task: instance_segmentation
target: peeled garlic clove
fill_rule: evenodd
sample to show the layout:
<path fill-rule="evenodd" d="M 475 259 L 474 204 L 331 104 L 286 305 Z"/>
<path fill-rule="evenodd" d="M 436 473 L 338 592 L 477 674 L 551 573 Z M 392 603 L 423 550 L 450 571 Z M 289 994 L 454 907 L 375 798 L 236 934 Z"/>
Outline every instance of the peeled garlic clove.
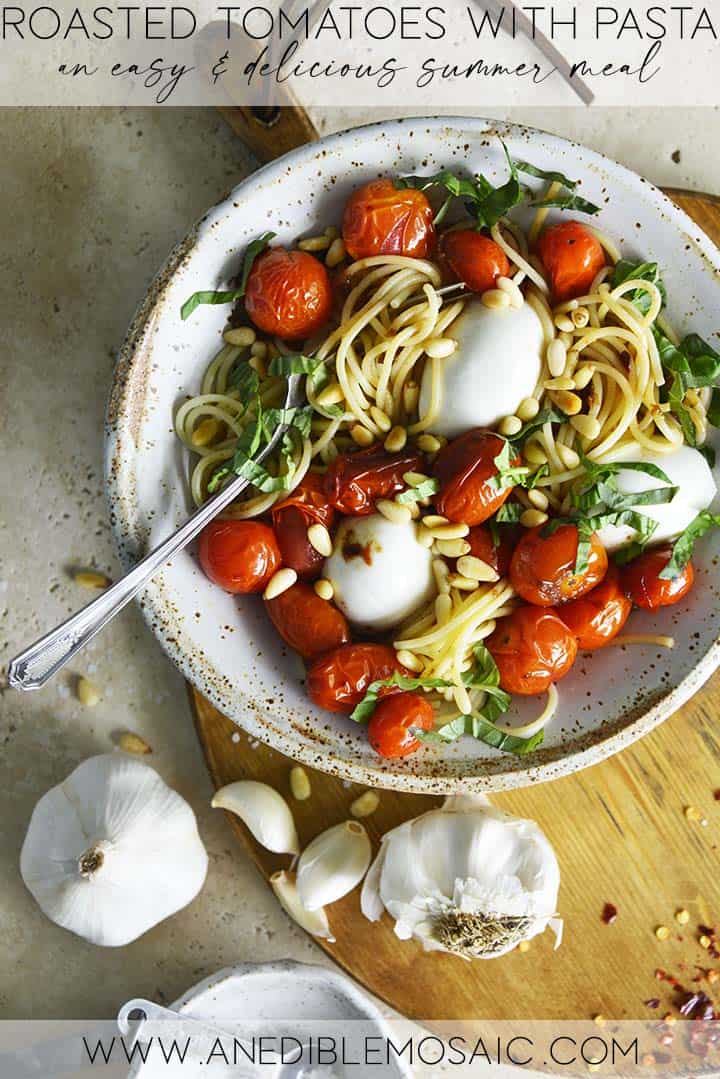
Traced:
<path fill-rule="evenodd" d="M 304 930 L 314 936 L 333 942 L 336 941 L 331 932 L 326 912 L 322 907 L 311 912 L 302 905 L 298 892 L 295 876 L 285 871 L 279 871 L 270 876 L 270 883 L 280 904 L 289 916 Z"/>
<path fill-rule="evenodd" d="M 238 781 L 225 786 L 217 791 L 211 802 L 212 808 L 222 808 L 236 814 L 246 825 L 255 839 L 268 850 L 275 853 L 287 853 L 295 855 L 299 853 L 299 843 L 293 816 L 286 802 L 275 789 L 266 784 L 254 781 Z"/>
<path fill-rule="evenodd" d="M 371 845 L 366 831 L 362 824 L 354 820 L 345 822 L 327 830 L 315 838 L 303 852 L 298 862 L 297 875 L 298 892 L 303 906 L 310 911 L 314 911 L 341 898 L 349 892 L 361 881 L 369 866 L 371 857 Z"/>

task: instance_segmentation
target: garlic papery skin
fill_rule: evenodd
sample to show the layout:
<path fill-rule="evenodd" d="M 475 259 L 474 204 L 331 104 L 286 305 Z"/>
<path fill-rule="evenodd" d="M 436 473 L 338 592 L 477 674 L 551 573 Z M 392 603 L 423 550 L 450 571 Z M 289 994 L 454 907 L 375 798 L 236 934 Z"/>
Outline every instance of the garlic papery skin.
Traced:
<path fill-rule="evenodd" d="M 125 945 L 191 902 L 203 886 L 209 860 L 197 830 L 195 815 L 183 798 L 168 787 L 151 767 L 137 759 L 118 754 L 96 756 L 79 765 L 64 782 L 47 792 L 35 806 L 21 853 L 20 867 L 23 880 L 45 914 L 57 924 L 94 944 L 113 947 Z"/>
<path fill-rule="evenodd" d="M 249 780 L 235 782 L 218 789 L 211 802 L 212 807 L 225 809 L 240 817 L 258 843 L 273 853 L 298 854 L 300 848 L 295 823 L 290 809 L 282 797 L 275 789 L 264 783 Z"/>
<path fill-rule="evenodd" d="M 271 875 L 270 884 L 280 904 L 288 915 L 303 929 L 310 934 L 334 944 L 335 939 L 331 932 L 327 915 L 325 909 L 321 907 L 313 911 L 308 911 L 302 904 L 299 896 L 295 875 L 282 870 Z"/>
<path fill-rule="evenodd" d="M 551 927 L 556 934 L 556 948 L 560 942 L 562 924 L 555 914 L 560 880 L 559 866 L 552 847 L 535 822 L 516 818 L 494 807 L 484 796 L 461 796 L 447 799 L 442 807 L 398 826 L 383 837 L 381 849 L 364 882 L 361 898 L 361 910 L 370 921 L 378 921 L 385 909 L 395 921 L 395 934 L 401 939 L 417 938 L 427 950 L 441 950 L 467 958 L 496 958 Z"/>
<path fill-rule="evenodd" d="M 369 838 L 365 829 L 358 821 L 352 820 L 339 824 L 318 835 L 301 854 L 297 868 L 297 883 L 300 899 L 306 910 L 313 911 L 330 904 L 341 898 L 353 889 L 362 880 L 369 866 L 372 852 Z"/>

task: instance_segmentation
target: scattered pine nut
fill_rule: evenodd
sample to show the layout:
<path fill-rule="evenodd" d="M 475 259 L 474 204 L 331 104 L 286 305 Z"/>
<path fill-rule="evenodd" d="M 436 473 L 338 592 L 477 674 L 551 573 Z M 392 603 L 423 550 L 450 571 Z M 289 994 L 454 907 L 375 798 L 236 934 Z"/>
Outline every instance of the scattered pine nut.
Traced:
<path fill-rule="evenodd" d="M 556 391 L 552 391 L 555 402 L 561 410 L 570 416 L 577 415 L 582 409 L 582 399 L 575 393 L 568 390 L 561 389 Z"/>
<path fill-rule="evenodd" d="M 528 491 L 527 496 L 532 507 L 543 512 L 547 512 L 549 505 L 549 501 L 544 492 L 536 488 L 535 488 Z"/>
<path fill-rule="evenodd" d="M 477 582 L 493 582 L 499 579 L 498 574 L 493 567 L 483 560 L 477 557 L 470 555 L 463 555 L 458 558 L 457 565 L 458 573 Z"/>
<path fill-rule="evenodd" d="M 290 773 L 290 786 L 291 792 L 294 798 L 299 801 L 303 801 L 309 799 L 311 795 L 311 786 L 309 778 L 304 768 L 297 765 L 291 768 Z"/>
<path fill-rule="evenodd" d="M 547 348 L 546 357 L 549 371 L 551 376 L 555 378 L 562 376 L 567 362 L 567 350 L 563 342 L 558 339 L 554 339 L 549 344 Z"/>
<path fill-rule="evenodd" d="M 344 400 L 344 393 L 339 383 L 333 382 L 324 388 L 317 396 L 317 404 L 321 407 L 327 407 L 338 404 Z"/>
<path fill-rule="evenodd" d="M 452 601 L 449 594 L 441 593 L 436 599 L 434 604 L 436 620 L 440 624 L 446 623 L 452 612 Z"/>
<path fill-rule="evenodd" d="M 128 753 L 138 755 L 146 755 L 152 753 L 152 748 L 142 737 L 132 732 L 123 732 L 118 739 L 119 748 Z"/>
<path fill-rule="evenodd" d="M 401 426 L 394 426 L 390 431 L 385 440 L 384 445 L 385 450 L 389 453 L 398 452 L 402 450 L 405 446 L 407 441 L 407 432 L 405 428 Z"/>
<path fill-rule="evenodd" d="M 427 524 L 428 518 L 424 518 L 424 525 L 430 532 L 434 540 L 441 539 L 460 539 L 464 538 L 468 535 L 470 530 L 468 525 L 461 523 L 451 523 L 434 525 L 429 527 Z"/>
<path fill-rule="evenodd" d="M 435 538 L 431 532 L 421 525 L 417 530 L 416 538 L 419 544 L 429 549 L 432 548 L 435 542 Z"/>
<path fill-rule="evenodd" d="M 409 507 L 389 500 L 381 499 L 376 502 L 376 510 L 389 521 L 396 524 L 404 524 L 412 521 L 412 515 Z"/>
<path fill-rule="evenodd" d="M 702 813 L 697 807 L 690 805 L 685 807 L 684 814 L 687 820 L 695 822 L 702 820 Z"/>
<path fill-rule="evenodd" d="M 685 909 L 679 909 L 675 914 L 675 919 L 677 923 L 684 926 L 688 924 L 690 920 L 690 916 L 689 912 Z"/>
<path fill-rule="evenodd" d="M 524 422 L 534 419 L 538 414 L 540 407 L 539 401 L 533 397 L 525 397 L 520 403 L 516 411 L 517 416 Z"/>
<path fill-rule="evenodd" d="M 530 949 L 530 941 L 521 941 L 518 946 L 518 951 L 522 953 L 527 953 Z"/>
<path fill-rule="evenodd" d="M 569 377 L 562 376 L 546 380 L 543 384 L 543 388 L 548 391 L 560 391 L 573 390 L 575 386 L 574 380 Z"/>
<path fill-rule="evenodd" d="M 354 424 L 350 431 L 351 439 L 359 446 L 365 448 L 370 446 L 375 440 L 373 434 L 366 428 L 359 424 Z"/>
<path fill-rule="evenodd" d="M 535 508 L 524 511 L 520 518 L 520 522 L 523 527 L 530 529 L 538 527 L 546 523 L 549 515 Z"/>
<path fill-rule="evenodd" d="M 471 546 L 466 540 L 460 539 L 454 540 L 437 540 L 434 544 L 434 548 L 438 554 L 448 558 L 458 558 L 467 555 L 471 552 Z"/>
<path fill-rule="evenodd" d="M 559 314 L 555 316 L 554 321 L 555 326 L 561 331 L 565 333 L 571 333 L 575 330 L 575 325 L 571 318 L 566 314 Z"/>
<path fill-rule="evenodd" d="M 343 239 L 339 237 L 332 240 L 326 255 L 325 261 L 327 268 L 334 268 L 340 264 L 345 258 L 347 253 Z"/>
<path fill-rule="evenodd" d="M 223 425 L 216 418 L 205 418 L 193 429 L 190 439 L 192 446 L 199 448 L 206 446 L 217 438 L 221 431 Z"/>
<path fill-rule="evenodd" d="M 314 587 L 316 594 L 326 601 L 332 600 L 334 595 L 334 588 L 330 580 L 320 578 L 315 582 Z"/>
<path fill-rule="evenodd" d="M 352 802 L 350 808 L 351 815 L 356 818 L 364 818 L 369 816 L 377 810 L 379 803 L 379 795 L 374 791 L 368 790 L 361 795 Z"/>
<path fill-rule="evenodd" d="M 590 440 L 594 440 L 599 437 L 601 430 L 601 424 L 596 418 L 583 414 L 571 417 L 570 424 L 581 436 Z"/>
<path fill-rule="evenodd" d="M 412 383 L 407 383 L 403 389 L 403 402 L 405 410 L 408 414 L 415 412 L 418 405 L 420 390 L 416 384 Z"/>
<path fill-rule="evenodd" d="M 706 950 L 710 948 L 711 943 L 711 939 L 707 934 L 703 934 L 698 938 L 698 942 L 701 947 Z"/>
<path fill-rule="evenodd" d="M 669 939 L 670 935 L 670 930 L 666 925 L 661 925 L 655 928 L 655 935 L 657 939 L 661 941 L 665 941 Z"/>
<path fill-rule="evenodd" d="M 597 1013 L 597 1014 L 593 1016 L 593 1021 L 597 1026 L 602 1027 L 606 1025 L 606 1020 L 605 1016 L 601 1013 Z"/>
<path fill-rule="evenodd" d="M 574 385 L 576 389 L 581 390 L 585 388 L 589 384 L 593 377 L 595 372 L 594 366 L 590 364 L 584 364 L 576 370 L 573 376 Z"/>
<path fill-rule="evenodd" d="M 510 415 L 505 417 L 500 421 L 499 428 L 499 433 L 507 437 L 511 437 L 519 433 L 522 427 L 522 420 L 516 415 Z"/>
<path fill-rule="evenodd" d="M 447 518 L 438 514 L 429 514 L 424 519 L 424 523 L 427 528 L 431 528 L 451 523 Z"/>
<path fill-rule="evenodd" d="M 327 234 L 316 236 L 303 239 L 298 242 L 298 248 L 303 251 L 308 252 L 317 252 L 326 250 L 330 246 L 331 240 Z"/>
<path fill-rule="evenodd" d="M 456 704 L 461 713 L 468 716 L 472 711 L 472 704 L 467 689 L 463 686 L 453 686 L 453 697 Z"/>
<path fill-rule="evenodd" d="M 315 550 L 324 557 L 329 557 L 332 553 L 332 540 L 326 527 L 323 524 L 315 523 L 308 528 L 307 533 L 308 541 Z"/>
<path fill-rule="evenodd" d="M 573 324 L 576 328 L 584 328 L 588 326 L 590 319 L 590 314 L 587 308 L 579 307 L 571 312 L 570 317 Z"/>
<path fill-rule="evenodd" d="M 325 236 L 332 240 L 336 239 L 340 234 L 339 229 L 334 226 L 328 226 L 324 231 Z"/>
<path fill-rule="evenodd" d="M 422 473 L 414 472 L 411 471 L 403 474 L 403 480 L 408 486 L 413 487 L 419 486 L 428 480 L 430 477 Z"/>
<path fill-rule="evenodd" d="M 370 406 L 370 416 L 383 433 L 388 433 L 392 427 L 392 422 L 389 416 L 381 409 L 375 405 Z"/>
<path fill-rule="evenodd" d="M 94 571 L 78 571 L 73 576 L 74 582 L 80 586 L 87 589 L 100 590 L 107 588 L 111 582 L 109 578 L 104 574 Z"/>
<path fill-rule="evenodd" d="M 237 327 L 226 330 L 223 335 L 224 341 L 228 344 L 237 347 L 249 347 L 255 343 L 256 339 L 256 331 L 250 327 Z"/>
<path fill-rule="evenodd" d="M 263 598 L 268 601 L 276 598 L 295 584 L 297 580 L 297 575 L 296 571 L 290 568 L 282 568 L 275 573 L 268 583 L 263 594 Z"/>
<path fill-rule="evenodd" d="M 526 461 L 539 467 L 548 463 L 547 455 L 540 445 L 536 442 L 530 442 L 525 445 L 523 452 Z"/>
<path fill-rule="evenodd" d="M 77 697 L 81 704 L 86 707 L 93 707 L 97 705 L 100 699 L 100 695 L 93 683 L 81 675 L 76 682 L 76 691 Z"/>
<path fill-rule="evenodd" d="M 422 662 L 416 655 L 408 650 L 401 650 L 396 653 L 397 659 L 400 664 L 415 673 L 419 673 L 422 669 Z"/>
<path fill-rule="evenodd" d="M 268 347 L 267 343 L 261 341 L 257 341 L 252 344 L 250 351 L 252 357 L 258 359 L 266 360 L 268 353 Z"/>
<path fill-rule="evenodd" d="M 511 304 L 510 295 L 501 289 L 492 289 L 485 292 L 481 295 L 481 302 L 487 308 L 493 310 L 501 310 L 509 308 Z"/>
<path fill-rule="evenodd" d="M 439 338 L 433 338 L 426 342 L 424 346 L 424 351 L 426 355 L 433 359 L 445 359 L 452 355 L 457 349 L 457 342 L 451 338 L 437 337 Z"/>
<path fill-rule="evenodd" d="M 418 447 L 422 452 L 430 454 L 435 454 L 442 448 L 442 444 L 435 436 L 431 435 L 423 434 L 417 440 Z"/>
<path fill-rule="evenodd" d="M 580 463 L 579 455 L 571 448 L 559 442 L 556 446 L 557 453 L 562 463 L 568 470 L 572 470 L 578 467 Z M 527 457 L 527 453 L 524 455 Z"/>
<path fill-rule="evenodd" d="M 523 294 L 515 281 L 507 277 L 501 276 L 496 279 L 496 287 L 508 295 L 510 299 L 510 306 L 517 309 L 523 308 L 525 300 Z"/>

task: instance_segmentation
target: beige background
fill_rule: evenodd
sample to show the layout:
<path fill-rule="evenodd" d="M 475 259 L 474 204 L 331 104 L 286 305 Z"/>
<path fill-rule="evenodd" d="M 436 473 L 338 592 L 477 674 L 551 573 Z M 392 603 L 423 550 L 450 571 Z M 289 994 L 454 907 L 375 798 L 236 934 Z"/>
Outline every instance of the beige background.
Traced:
<path fill-rule="evenodd" d="M 160 651 L 134 608 L 123 613 L 86 652 L 74 669 L 35 695 L 0 694 L 0 1017 L 111 1017 L 126 998 L 142 995 L 169 1002 L 197 980 L 232 962 L 284 957 L 322 961 L 318 950 L 287 921 L 253 868 L 234 846 L 222 815 L 209 809 L 210 787 L 192 727 L 182 680 Z M 68 109 L 2 110 L 0 174 L 3 225 L 0 326 L 0 661 L 3 665 L 23 645 L 88 599 L 70 580 L 73 568 L 92 566 L 114 575 L 117 567 L 102 494 L 102 416 L 115 353 L 134 310 L 156 268 L 198 215 L 254 167 L 251 157 L 211 110 L 148 110 Z M 194 805 L 211 860 L 204 892 L 189 908 L 124 950 L 94 948 L 47 922 L 26 891 L 18 874 L 18 855 L 31 810 L 40 795 L 88 755 L 110 750 L 119 730 L 140 732 L 154 748 L 150 762 Z M 576 138 L 620 160 L 656 183 L 719 191 L 720 112 L 716 110 L 531 110 L 514 110 L 513 117 Z M 101 690 L 102 700 L 93 711 L 81 708 L 72 689 L 78 673 L 85 673 Z M 347 110 L 313 115 L 322 132 L 340 129 L 367 118 Z"/>

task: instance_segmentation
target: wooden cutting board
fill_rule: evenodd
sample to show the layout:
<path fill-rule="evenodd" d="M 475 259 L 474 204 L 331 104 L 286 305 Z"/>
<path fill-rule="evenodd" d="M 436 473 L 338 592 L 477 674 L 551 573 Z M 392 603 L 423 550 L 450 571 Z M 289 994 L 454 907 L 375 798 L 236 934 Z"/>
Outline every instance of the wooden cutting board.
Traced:
<path fill-rule="evenodd" d="M 657 967 L 673 970 L 689 981 L 695 964 L 713 965 L 697 941 L 698 925 L 720 920 L 720 801 L 713 795 L 720 790 L 720 674 L 679 713 L 633 747 L 595 767 L 548 784 L 495 796 L 496 803 L 513 814 L 537 820 L 555 847 L 563 873 L 559 909 L 565 920 L 565 940 L 555 953 L 551 933 L 533 941 L 529 951 L 474 965 L 439 953 L 426 954 L 412 942 L 399 942 L 388 919 L 374 926 L 361 916 L 357 891 L 329 909 L 337 942 L 323 947 L 350 975 L 407 1017 L 429 1020 L 472 1018 L 587 1018 L 600 1012 L 609 1018 L 651 1018 L 660 1014 L 643 1003 L 660 996 L 662 1011 L 671 994 L 653 975 Z M 363 790 L 319 772 L 311 772 L 312 796 L 307 802 L 294 802 L 289 792 L 290 759 L 248 737 L 189 686 L 194 718 L 212 778 L 217 787 L 244 777 L 267 782 L 288 798 L 297 822 L 301 844 L 349 816 L 350 802 Z M 228 121 L 264 160 L 315 135 L 302 109 L 285 109 L 273 124 L 245 109 L 224 109 Z M 439 799 L 384 791 L 377 812 L 365 822 L 375 846 L 384 832 L 440 803 Z M 673 197 L 714 241 L 720 243 L 720 199 L 672 191 Z M 265 878 L 289 861 L 259 848 L 239 820 L 228 814 L 230 826 Z M 609 926 L 601 919 L 605 902 L 617 907 L 617 919 Z M 682 929 L 673 916 L 681 908 L 691 913 L 690 923 Z M 671 939 L 660 942 L 654 931 L 661 924 L 671 928 Z M 697 809 L 701 820 L 688 819 L 687 808 Z"/>

